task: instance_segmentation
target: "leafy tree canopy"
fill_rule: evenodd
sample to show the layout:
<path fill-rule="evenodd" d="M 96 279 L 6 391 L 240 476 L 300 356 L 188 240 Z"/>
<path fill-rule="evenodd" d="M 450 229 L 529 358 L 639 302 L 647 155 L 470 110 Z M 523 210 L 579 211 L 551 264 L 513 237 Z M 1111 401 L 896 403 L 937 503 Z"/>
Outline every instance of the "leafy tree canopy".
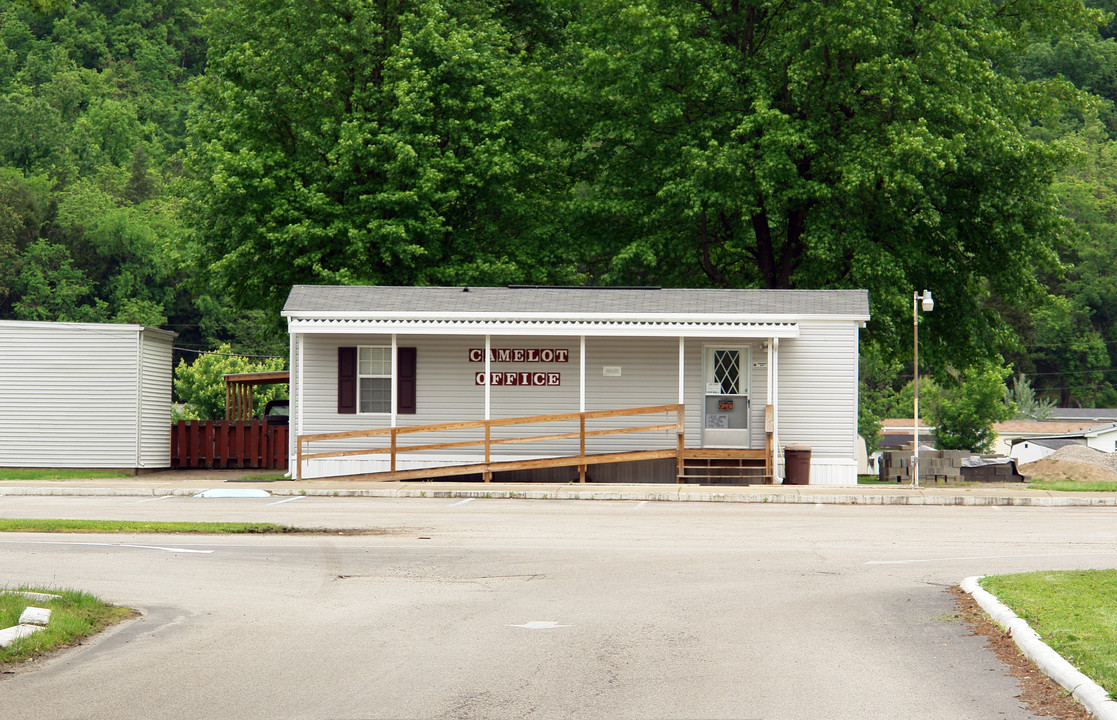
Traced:
<path fill-rule="evenodd" d="M 227 374 L 284 370 L 285 361 L 281 358 L 254 360 L 234 354 L 230 346 L 224 343 L 211 353 L 201 354 L 191 365 L 181 360 L 175 370 L 174 389 L 182 407 L 174 412 L 174 419 L 224 419 L 226 410 L 226 390 L 223 377 Z M 286 398 L 286 387 L 279 385 L 269 385 L 257 389 L 254 394 L 255 400 L 254 411 L 257 417 L 269 400 Z"/>
<path fill-rule="evenodd" d="M 937 445 L 940 449 L 961 449 L 980 453 L 987 452 L 991 449 L 996 437 L 992 425 L 1011 418 L 1012 408 L 1004 403 L 1005 380 L 1009 371 L 999 363 L 991 363 L 984 366 L 975 365 L 958 374 L 951 385 L 939 388 L 937 393 L 930 398 L 929 418 L 936 427 L 935 434 Z"/>
<path fill-rule="evenodd" d="M 524 207 L 514 205 L 535 162 L 514 131 L 523 118 L 511 81 L 518 66 L 517 38 L 491 15 L 487 3 L 409 0 L 383 5 L 351 0 L 332 2 L 250 0 L 217 7 L 210 17 L 210 56 L 206 75 L 195 86 L 200 103 L 191 121 L 192 137 L 188 167 L 195 181 L 190 198 L 195 221 L 214 267 L 237 302 L 250 307 L 278 309 L 293 283 L 346 284 L 502 283 L 563 275 L 562 249 L 521 243 Z"/>
<path fill-rule="evenodd" d="M 874 301 L 869 337 L 903 352 L 912 289 L 933 288 L 939 308 L 928 320 L 928 360 L 942 368 L 947 357 L 961 363 L 996 352 L 1008 329 L 983 301 L 993 295 L 1015 303 L 1041 294 L 1036 268 L 1057 263 L 1056 248 L 1068 232 L 1050 183 L 1073 155 L 1065 144 L 1032 137 L 1031 126 L 1083 100 L 1067 81 L 1027 80 L 1015 72 L 1015 59 L 1031 42 L 1095 28 L 1101 17 L 1078 2 L 991 3 L 978 0 L 899 1 L 886 3 L 662 2 L 631 3 L 605 0 L 588 4 L 573 26 L 572 60 L 544 90 L 564 107 L 571 168 L 582 182 L 569 207 L 597 230 L 606 264 L 597 270 L 604 280 L 733 287 L 866 287 Z"/>

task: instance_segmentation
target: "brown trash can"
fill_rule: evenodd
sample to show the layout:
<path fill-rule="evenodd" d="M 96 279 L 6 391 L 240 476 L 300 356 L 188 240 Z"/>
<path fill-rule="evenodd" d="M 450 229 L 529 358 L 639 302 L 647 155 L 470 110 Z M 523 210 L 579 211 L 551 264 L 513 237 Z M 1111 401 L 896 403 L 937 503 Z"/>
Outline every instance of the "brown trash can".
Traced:
<path fill-rule="evenodd" d="M 809 484 L 811 450 L 811 446 L 800 444 L 785 445 L 785 476 L 783 484 L 804 485 Z"/>

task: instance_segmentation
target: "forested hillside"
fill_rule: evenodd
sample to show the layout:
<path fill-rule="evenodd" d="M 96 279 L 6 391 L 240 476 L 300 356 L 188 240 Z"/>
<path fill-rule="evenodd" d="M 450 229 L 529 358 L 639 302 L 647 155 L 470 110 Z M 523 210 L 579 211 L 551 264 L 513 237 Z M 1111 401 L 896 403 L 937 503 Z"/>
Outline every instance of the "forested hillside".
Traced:
<path fill-rule="evenodd" d="M 210 0 L 119 1 L 79 2 L 63 9 L 30 9 L 27 4 L 0 1 L 0 318 L 139 323 L 176 330 L 181 347 L 200 350 L 216 347 L 221 339 L 234 340 L 242 352 L 282 352 L 286 344 L 259 333 L 257 319 L 266 313 L 234 311 L 224 291 L 214 287 L 197 243 L 183 216 L 183 150 L 186 145 L 186 120 L 191 102 L 190 81 L 205 72 L 206 45 L 201 22 Z"/>
<path fill-rule="evenodd" d="M 0 318 L 138 322 L 179 331 L 179 347 L 202 350 L 227 342 L 239 353 L 284 354 L 278 311 L 292 283 L 481 284 L 532 283 L 745 287 L 866 287 L 874 316 L 864 335 L 864 399 L 870 416 L 890 411 L 911 375 L 911 295 L 931 288 L 938 306 L 922 320 L 921 357 L 942 386 L 1006 382 L 1008 367 L 1059 404 L 1117 406 L 1117 99 L 1114 2 L 949 0 L 879 3 L 478 0 L 332 0 L 94 0 L 65 3 L 0 0 Z"/>

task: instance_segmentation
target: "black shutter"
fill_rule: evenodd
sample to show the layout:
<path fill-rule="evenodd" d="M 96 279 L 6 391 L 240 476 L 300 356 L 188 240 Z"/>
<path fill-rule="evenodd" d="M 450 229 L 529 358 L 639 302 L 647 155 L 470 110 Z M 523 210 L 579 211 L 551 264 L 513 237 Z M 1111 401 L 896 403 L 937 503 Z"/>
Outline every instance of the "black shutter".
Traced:
<path fill-rule="evenodd" d="M 338 406 L 337 413 L 342 414 L 355 414 L 357 410 L 357 347 L 338 347 Z"/>
<path fill-rule="evenodd" d="M 417 353 L 415 347 L 397 347 L 397 414 L 416 414 L 417 366 Z"/>

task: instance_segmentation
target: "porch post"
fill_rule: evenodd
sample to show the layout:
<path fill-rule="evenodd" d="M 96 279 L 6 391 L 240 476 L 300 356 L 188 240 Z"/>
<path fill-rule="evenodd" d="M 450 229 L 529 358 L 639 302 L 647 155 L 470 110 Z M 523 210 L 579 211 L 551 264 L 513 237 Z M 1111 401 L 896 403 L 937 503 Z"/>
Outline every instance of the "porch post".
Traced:
<path fill-rule="evenodd" d="M 771 384 L 772 418 L 772 445 L 773 483 L 778 475 L 779 461 L 779 399 L 779 338 L 773 338 L 770 351 L 771 355 L 770 370 L 772 380 Z"/>
<path fill-rule="evenodd" d="M 485 334 L 485 380 L 484 385 L 485 399 L 484 418 L 487 422 L 491 417 L 491 335 Z M 485 431 L 485 442 L 484 446 L 485 458 L 485 465 L 482 474 L 482 478 L 484 482 L 490 482 L 492 477 L 488 464 L 490 460 L 490 454 L 491 428 L 487 424 L 484 429 Z"/>
<path fill-rule="evenodd" d="M 396 427 L 397 423 L 398 394 L 397 392 L 398 386 L 397 343 L 397 335 L 393 333 L 391 339 L 391 385 L 390 389 L 391 393 L 390 412 L 390 427 Z"/>
<path fill-rule="evenodd" d="M 586 339 L 583 334 L 580 338 L 579 356 L 580 360 L 580 391 L 579 412 L 586 412 Z"/>
<path fill-rule="evenodd" d="M 685 404 L 685 376 L 684 371 L 685 367 L 685 338 L 681 335 L 678 340 L 678 404 Z"/>
<path fill-rule="evenodd" d="M 685 473 L 684 461 L 685 449 L 685 337 L 680 335 L 678 341 L 678 402 L 679 408 L 676 412 L 676 431 L 677 437 L 676 478 L 680 484 Z"/>
<path fill-rule="evenodd" d="M 289 343 L 289 356 L 288 361 L 290 402 L 295 404 L 294 410 L 297 414 L 299 409 L 296 397 L 298 386 L 296 378 L 295 364 L 298 359 L 296 355 L 295 335 L 290 332 L 290 319 L 288 319 Z M 298 472 L 298 468 L 292 469 L 291 462 L 295 455 L 295 447 L 300 429 L 296 418 L 292 417 L 288 421 L 294 425 L 289 427 L 288 440 L 288 475 L 293 476 Z"/>
<path fill-rule="evenodd" d="M 774 351 L 773 346 L 774 338 L 769 337 L 766 343 L 766 391 L 765 416 L 765 437 L 766 465 L 770 480 L 774 485 L 776 472 L 775 459 L 773 452 L 773 433 L 774 429 L 773 402 L 773 357 Z"/>
<path fill-rule="evenodd" d="M 297 357 L 295 361 L 297 366 L 296 379 L 297 386 L 295 443 L 296 453 L 296 478 L 302 480 L 302 447 L 300 438 L 304 431 L 303 414 L 304 383 L 303 379 L 304 357 L 304 334 L 300 332 L 297 336 L 297 343 L 292 339 L 292 348 L 297 350 Z"/>

